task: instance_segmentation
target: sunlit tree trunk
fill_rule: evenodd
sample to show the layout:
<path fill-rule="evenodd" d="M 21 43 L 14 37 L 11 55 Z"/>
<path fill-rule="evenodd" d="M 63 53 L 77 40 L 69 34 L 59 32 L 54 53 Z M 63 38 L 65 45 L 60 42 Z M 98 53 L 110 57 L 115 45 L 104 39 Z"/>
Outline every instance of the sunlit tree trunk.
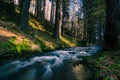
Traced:
<path fill-rule="evenodd" d="M 114 50 L 118 48 L 119 44 L 118 45 L 119 39 L 119 34 L 120 20 L 120 5 L 119 0 L 105 0 L 106 10 L 106 24 L 104 37 L 105 43 L 105 47 L 104 45 L 105 49 L 111 50 Z"/>
<path fill-rule="evenodd" d="M 20 18 L 20 24 L 22 31 L 26 31 L 28 28 L 28 22 L 29 10 L 30 4 L 30 0 L 24 0 L 22 6 L 22 8 Z"/>
<path fill-rule="evenodd" d="M 57 0 L 56 3 L 56 15 L 55 19 L 54 32 L 53 37 L 57 39 L 60 39 L 61 35 L 61 31 L 62 21 L 62 0 Z"/>

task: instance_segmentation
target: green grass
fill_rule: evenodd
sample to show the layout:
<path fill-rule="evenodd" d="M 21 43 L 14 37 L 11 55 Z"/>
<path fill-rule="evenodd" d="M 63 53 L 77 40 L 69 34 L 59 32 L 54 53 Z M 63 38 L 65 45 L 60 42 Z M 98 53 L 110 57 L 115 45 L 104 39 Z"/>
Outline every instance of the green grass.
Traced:
<path fill-rule="evenodd" d="M 10 38 L 8 42 L 2 43 L 0 43 L 0 47 L 1 51 L 0 52 L 0 56 L 6 53 L 12 53 L 9 55 L 13 54 L 11 55 L 17 54 L 18 55 L 22 55 L 22 52 L 26 51 L 30 51 L 31 49 L 31 48 L 28 43 L 28 42 L 24 40 L 19 44 L 17 44 L 15 43 L 16 37 L 14 36 Z"/>
<path fill-rule="evenodd" d="M 95 72 L 93 72 L 94 74 L 95 80 L 119 80 L 120 76 L 120 51 L 116 51 L 112 52 L 101 52 L 97 55 L 91 58 L 87 59 L 88 63 L 91 64 L 92 64 L 92 69 L 94 67 L 95 68 Z"/>

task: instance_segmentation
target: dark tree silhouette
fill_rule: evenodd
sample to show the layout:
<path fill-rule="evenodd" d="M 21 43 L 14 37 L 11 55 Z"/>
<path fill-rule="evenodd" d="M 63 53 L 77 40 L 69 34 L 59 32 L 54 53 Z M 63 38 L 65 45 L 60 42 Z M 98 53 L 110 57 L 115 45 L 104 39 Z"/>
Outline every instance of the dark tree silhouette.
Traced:
<path fill-rule="evenodd" d="M 53 37 L 57 39 L 60 39 L 61 35 L 61 31 L 62 21 L 62 0 L 57 0 L 56 3 L 56 15 L 55 19 L 54 32 Z"/>
<path fill-rule="evenodd" d="M 22 3 L 22 8 L 20 14 L 21 14 L 20 17 L 20 24 L 22 31 L 26 31 L 28 28 L 28 22 L 29 10 L 30 4 L 30 0 L 24 0 Z"/>
<path fill-rule="evenodd" d="M 61 34 L 64 35 L 64 31 L 65 21 L 66 23 L 69 17 L 69 4 L 70 6 L 69 0 L 62 0 L 62 6 L 63 16 L 62 23 Z"/>
<path fill-rule="evenodd" d="M 50 21 L 54 24 L 55 22 L 55 12 L 56 8 L 55 10 L 56 5 L 55 0 L 52 0 L 51 13 Z"/>
<path fill-rule="evenodd" d="M 119 0 L 105 0 L 106 10 L 106 22 L 105 33 L 104 37 L 105 43 L 105 49 L 114 50 L 118 48 L 119 44 L 118 45 L 119 39 L 119 31 L 120 17 L 120 7 Z"/>

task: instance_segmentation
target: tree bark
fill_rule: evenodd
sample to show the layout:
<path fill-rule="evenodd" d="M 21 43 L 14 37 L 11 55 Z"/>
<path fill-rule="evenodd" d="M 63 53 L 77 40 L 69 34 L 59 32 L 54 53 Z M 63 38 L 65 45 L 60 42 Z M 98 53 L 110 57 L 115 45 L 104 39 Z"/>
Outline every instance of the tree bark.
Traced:
<path fill-rule="evenodd" d="M 54 24 L 55 22 L 55 11 L 56 5 L 55 0 L 52 0 L 51 13 L 50 21 Z"/>
<path fill-rule="evenodd" d="M 106 24 L 104 38 L 105 41 L 104 48 L 108 50 L 116 50 L 118 48 L 119 44 L 118 45 L 119 39 L 119 30 L 120 24 L 119 26 L 120 21 L 120 17 L 119 19 L 120 15 L 120 14 L 118 14 L 120 10 L 118 10 L 119 8 L 119 4 L 120 6 L 119 1 L 120 0 L 105 0 L 106 10 Z"/>
<path fill-rule="evenodd" d="M 56 3 L 56 15 L 55 19 L 54 32 L 53 37 L 57 39 L 60 39 L 61 35 L 61 31 L 62 21 L 62 0 L 57 0 Z"/>
<path fill-rule="evenodd" d="M 22 6 L 22 8 L 20 18 L 20 23 L 21 29 L 22 31 L 26 31 L 28 28 L 28 22 L 29 10 L 30 4 L 30 0 L 24 0 Z"/>
<path fill-rule="evenodd" d="M 19 5 L 20 13 L 22 10 L 23 3 L 24 1 L 23 0 L 19 0 Z"/>
<path fill-rule="evenodd" d="M 42 4 L 41 0 L 36 0 L 36 16 L 38 20 L 40 17 L 43 17 L 39 15 L 41 15 L 41 8 Z"/>
<path fill-rule="evenodd" d="M 45 18 L 46 14 L 45 16 L 46 6 L 46 0 L 44 0 L 43 11 L 43 16 L 45 20 Z"/>
<path fill-rule="evenodd" d="M 69 17 L 69 13 L 68 10 L 69 12 L 69 7 L 70 3 L 69 0 L 62 0 L 62 10 L 63 14 L 62 19 L 62 26 L 61 31 L 62 33 L 60 34 L 64 35 L 64 28 L 67 21 Z"/>
<path fill-rule="evenodd" d="M 65 23 L 65 16 L 63 15 L 62 21 L 61 32 L 62 37 L 64 35 L 64 31 Z M 63 14 L 64 14 L 64 13 L 63 12 Z"/>

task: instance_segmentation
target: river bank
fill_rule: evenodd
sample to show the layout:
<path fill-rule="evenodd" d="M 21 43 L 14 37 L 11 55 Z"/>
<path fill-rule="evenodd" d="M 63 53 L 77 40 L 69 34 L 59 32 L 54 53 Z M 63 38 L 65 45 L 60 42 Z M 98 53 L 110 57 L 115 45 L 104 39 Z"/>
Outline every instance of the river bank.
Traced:
<path fill-rule="evenodd" d="M 86 61 L 88 65 L 87 65 L 89 70 L 92 72 L 93 80 L 119 80 L 120 78 L 120 51 L 108 51 L 110 52 L 106 51 L 105 52 L 101 52 L 97 54 L 94 56 L 89 57 L 85 58 L 85 62 Z"/>

